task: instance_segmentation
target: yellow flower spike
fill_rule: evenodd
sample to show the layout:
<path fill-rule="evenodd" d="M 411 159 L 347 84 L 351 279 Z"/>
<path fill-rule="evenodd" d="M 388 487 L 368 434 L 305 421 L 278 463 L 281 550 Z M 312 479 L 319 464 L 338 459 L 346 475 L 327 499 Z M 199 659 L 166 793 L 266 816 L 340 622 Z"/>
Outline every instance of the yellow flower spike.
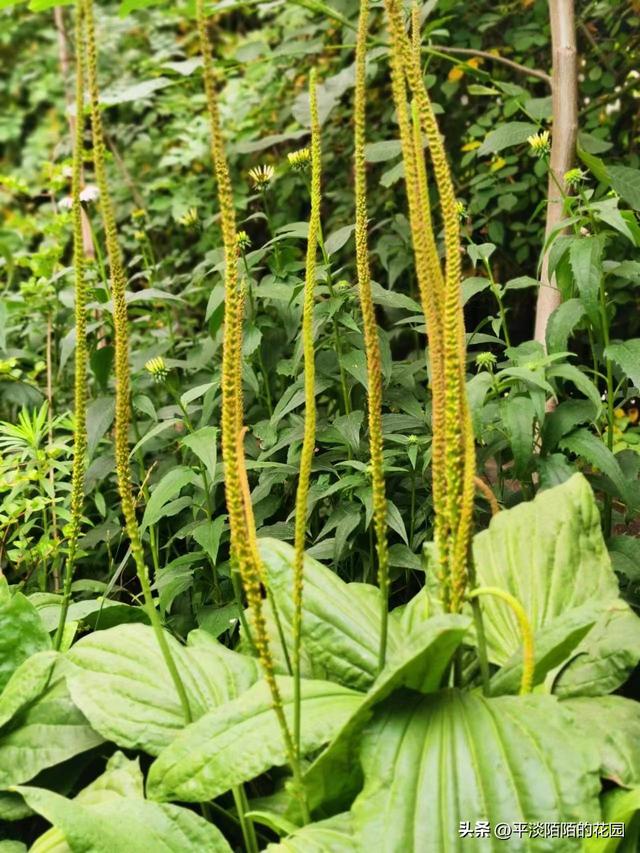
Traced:
<path fill-rule="evenodd" d="M 383 668 L 386 656 L 389 586 L 389 561 L 387 537 L 387 506 L 384 475 L 382 417 L 382 375 L 379 340 L 371 288 L 367 228 L 367 194 L 365 149 L 366 137 L 366 47 L 369 19 L 369 0 L 361 0 L 356 45 L 354 124 L 355 228 L 356 262 L 359 292 L 362 314 L 367 367 L 369 440 L 371 464 L 373 520 L 376 537 L 378 564 L 378 583 L 381 593 L 381 631 L 379 651 L 379 670 Z"/>
<path fill-rule="evenodd" d="M 309 81 L 310 120 L 311 126 L 311 206 L 307 244 L 302 329 L 304 361 L 304 392 L 305 398 L 304 435 L 300 461 L 295 511 L 293 594 L 293 649 L 292 658 L 294 681 L 294 741 L 296 752 L 300 758 L 300 688 L 301 670 L 300 655 L 301 639 L 304 553 L 308 497 L 315 444 L 316 422 L 315 387 L 315 356 L 313 336 L 313 314 L 315 297 L 316 261 L 320 228 L 321 180 L 321 144 L 316 89 L 316 74 L 312 69 Z"/>
<path fill-rule="evenodd" d="M 416 147 L 415 131 L 409 119 L 402 56 L 392 40 L 390 55 L 392 90 L 403 154 L 405 177 L 416 272 L 421 302 L 426 323 L 431 367 L 432 413 L 434 443 L 432 465 L 433 494 L 436 518 L 435 539 L 439 556 L 439 576 L 441 596 L 446 610 L 449 605 L 450 576 L 447 570 L 449 541 L 444 501 L 445 471 L 444 442 L 444 386 L 441 311 L 438 307 L 440 293 L 443 299 L 444 283 L 428 212 L 428 195 L 421 135 L 418 127 L 419 143 Z M 415 154 L 419 147 L 419 159 Z"/>
<path fill-rule="evenodd" d="M 225 489 L 230 528 L 232 565 L 237 566 L 251 612 L 254 632 L 253 640 L 271 693 L 273 705 L 283 736 L 303 814 L 308 820 L 308 810 L 294 743 L 284 714 L 282 701 L 274 673 L 274 667 L 263 609 L 260 584 L 263 574 L 258 551 L 248 489 L 243 444 L 242 356 L 244 289 L 240 285 L 238 275 L 239 248 L 229 169 L 224 147 L 212 61 L 212 48 L 207 29 L 204 0 L 196 0 L 196 18 L 203 64 L 203 78 L 211 131 L 211 153 L 216 178 L 225 260 L 225 317 L 223 339 L 222 380 L 222 449 L 225 477 Z"/>
<path fill-rule="evenodd" d="M 436 510 L 436 539 L 440 555 L 441 573 L 449 578 L 452 590 L 451 609 L 455 611 L 460 609 L 467 580 L 467 566 L 473 504 L 473 478 L 475 470 L 473 435 L 466 397 L 464 325 L 461 298 L 460 226 L 452 180 L 446 159 L 444 147 L 422 76 L 420 64 L 414 45 L 405 33 L 401 8 L 396 0 L 384 0 L 391 38 L 392 65 L 402 69 L 416 104 L 422 130 L 427 138 L 442 209 L 445 238 L 446 264 L 444 295 L 441 315 L 443 400 L 441 404 L 437 387 L 434 382 L 434 410 L 444 407 L 444 434 L 445 452 L 444 489 L 445 497 L 443 513 Z"/>
<path fill-rule="evenodd" d="M 501 599 L 510 607 L 519 625 L 523 644 L 523 658 L 520 695 L 525 695 L 531 693 L 535 672 L 535 657 L 534 634 L 530 621 L 524 608 L 517 598 L 506 591 L 496 587 L 478 587 L 468 594 L 467 599 L 473 599 L 485 595 L 493 596 Z"/>
<path fill-rule="evenodd" d="M 105 143 L 97 73 L 97 53 L 93 7 L 93 0 L 79 0 L 85 17 L 86 49 L 86 67 L 91 113 L 94 170 L 99 192 L 100 207 L 104 228 L 111 282 L 115 339 L 116 402 L 115 409 L 115 456 L 118 485 L 126 529 L 147 612 L 166 665 L 178 694 L 186 723 L 192 719 L 188 698 L 180 674 L 172 657 L 154 602 L 140 534 L 137 522 L 129 462 L 128 434 L 130 418 L 130 383 L 128 318 L 125 294 L 126 280 L 120 249 L 115 216 L 109 190 L 106 166 Z"/>
<path fill-rule="evenodd" d="M 84 10 L 81 4 L 76 9 L 75 37 L 76 49 L 75 129 L 73 145 L 72 186 L 73 256 L 75 295 L 75 333 L 76 337 L 74 391 L 74 437 L 71 494 L 71 512 L 61 611 L 53 648 L 60 649 L 71 594 L 71 587 L 81 523 L 84 493 L 85 459 L 87 443 L 86 410 L 87 331 L 86 322 L 87 291 L 85 277 L 85 258 L 82 233 L 82 212 L 80 200 L 83 167 L 84 111 L 85 42 L 84 35 Z"/>

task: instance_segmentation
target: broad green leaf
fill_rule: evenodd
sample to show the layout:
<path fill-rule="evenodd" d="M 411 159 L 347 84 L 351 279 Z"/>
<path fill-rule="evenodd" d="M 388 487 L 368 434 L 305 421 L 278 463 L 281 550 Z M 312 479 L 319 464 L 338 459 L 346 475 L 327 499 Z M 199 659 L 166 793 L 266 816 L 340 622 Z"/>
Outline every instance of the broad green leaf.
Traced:
<path fill-rule="evenodd" d="M 545 418 L 542 429 L 542 452 L 547 453 L 556 448 L 561 438 L 581 424 L 593 421 L 598 413 L 591 400 L 578 400 L 570 399 L 562 402 L 551 412 Z"/>
<path fill-rule="evenodd" d="M 87 452 L 89 459 L 92 457 L 99 443 L 113 422 L 115 413 L 115 401 L 113 397 L 100 397 L 90 403 L 87 409 Z"/>
<path fill-rule="evenodd" d="M 593 325 L 599 328 L 601 323 L 601 318 L 599 302 L 599 293 L 603 272 L 602 268 L 603 240 L 600 236 L 589 236 L 572 242 L 569 254 L 572 273 L 587 315 Z"/>
<path fill-rule="evenodd" d="M 0 574 L 0 692 L 4 687 L 12 674 L 22 662 L 35 653 L 51 648 L 50 637 L 36 609 L 30 601 L 20 591 L 12 594 L 5 576 Z"/>
<path fill-rule="evenodd" d="M 575 327 L 585 315 L 585 307 L 581 299 L 573 298 L 565 301 L 552 312 L 547 323 L 546 334 L 547 349 L 549 353 L 566 351 L 569 338 Z"/>
<path fill-rule="evenodd" d="M 567 436 L 563 437 L 559 444 L 560 448 L 576 455 L 601 472 L 610 480 L 619 495 L 625 503 L 632 504 L 632 500 L 627 485 L 627 481 L 618 461 L 614 455 L 600 438 L 586 428 L 581 428 Z"/>
<path fill-rule="evenodd" d="M 535 662 L 533 680 L 534 687 L 543 682 L 547 674 L 568 660 L 589 631 L 593 628 L 601 614 L 601 608 L 596 604 L 590 603 L 581 607 L 572 609 L 546 624 L 537 631 L 534 638 Z M 519 692 L 523 673 L 523 654 L 520 648 L 499 670 L 490 680 L 490 695 L 514 694 Z"/>
<path fill-rule="evenodd" d="M 605 355 L 617 364 L 631 381 L 636 388 L 640 388 L 640 339 L 637 338 L 621 342 L 611 343 L 605 350 Z"/>
<path fill-rule="evenodd" d="M 512 594 L 523 605 L 534 631 L 538 630 L 566 612 L 591 602 L 605 603 L 617 599 L 618 586 L 602 536 L 597 506 L 591 489 L 583 475 L 575 475 L 566 483 L 538 494 L 535 499 L 500 513 L 492 519 L 488 528 L 474 537 L 473 550 L 478 586 L 496 586 Z M 517 622 L 510 608 L 500 600 L 485 595 L 482 602 L 486 635 L 491 659 L 503 665 L 521 647 L 521 637 Z"/>
<path fill-rule="evenodd" d="M 538 129 L 537 125 L 529 122 L 510 122 L 499 126 L 488 133 L 483 142 L 477 151 L 479 156 L 496 153 L 506 148 L 526 142 L 529 136 L 537 133 Z"/>
<path fill-rule="evenodd" d="M 632 787 L 640 785 L 640 751 L 638 747 L 640 740 L 640 703 L 621 696 L 603 696 L 569 699 L 562 702 L 562 707 L 570 711 L 574 718 L 574 724 L 585 739 L 595 743 L 601 755 L 601 776 L 621 786 Z"/>
<path fill-rule="evenodd" d="M 401 152 L 401 142 L 397 139 L 366 143 L 365 148 L 365 156 L 367 161 L 374 163 L 387 161 L 400 156 Z"/>
<path fill-rule="evenodd" d="M 597 410 L 600 411 L 602 403 L 599 391 L 595 385 L 575 365 L 567 364 L 560 364 L 550 368 L 547 373 L 548 377 L 553 378 L 560 378 L 571 382 L 586 397 L 593 402 Z"/>
<path fill-rule="evenodd" d="M 74 799 L 75 803 L 86 805 L 95 805 L 112 800 L 121 800 L 123 797 L 144 800 L 144 779 L 137 760 L 130 760 L 122 752 L 116 752 L 109 759 L 104 773 L 79 792 Z M 69 853 L 70 849 L 63 833 L 60 829 L 54 826 L 41 835 L 34 843 L 30 849 L 30 853 Z"/>
<path fill-rule="evenodd" d="M 624 823 L 624 836 L 590 838 L 584 840 L 584 853 L 614 853 L 618 851 L 626 853 L 636 853 L 640 839 L 640 826 L 635 819 L 640 808 L 640 786 L 628 791 L 615 788 L 605 793 L 602 799 L 604 821 L 617 824 Z"/>
<path fill-rule="evenodd" d="M 102 92 L 100 98 L 101 103 L 107 106 L 114 106 L 119 104 L 144 100 L 148 98 L 157 91 L 175 84 L 173 80 L 167 77 L 160 76 L 129 85 L 124 85 L 117 83 Z M 172 294 L 163 292 L 153 288 L 156 293 L 161 294 L 161 298 L 177 298 Z M 144 296 L 149 299 L 152 288 L 146 288 Z"/>
<path fill-rule="evenodd" d="M 151 798 L 163 801 L 177 799 L 188 802 L 206 801 L 225 792 L 234 786 L 254 778 L 272 767 L 284 765 L 287 761 L 285 742 L 273 705 L 272 695 L 266 681 L 259 681 L 240 697 L 208 713 L 187 727 L 160 754 L 150 768 L 146 790 Z M 363 700 L 362 694 L 329 682 L 303 680 L 301 686 L 301 754 L 313 752 L 330 741 Z M 284 713 L 290 728 L 293 720 L 293 679 L 279 676 L 278 681 Z"/>
<path fill-rule="evenodd" d="M 189 466 L 178 466 L 169 470 L 153 489 L 146 507 L 141 525 L 141 530 L 151 526 L 163 517 L 166 505 L 179 496 L 181 489 L 190 484 L 198 484 L 198 478 L 196 474 Z"/>
<path fill-rule="evenodd" d="M 333 572 L 306 554 L 304 561 L 304 583 L 302 633 L 302 645 L 307 654 L 323 668 L 329 678 L 356 689 L 367 689 L 373 682 L 377 673 L 380 626 L 380 608 L 377 588 L 371 588 L 372 596 L 364 596 L 343 581 Z M 271 592 L 276 604 L 283 627 L 285 638 L 290 648 L 291 625 L 293 617 L 292 590 L 294 550 L 289 544 L 268 538 L 258 540 L 259 549 Z M 394 625 L 389 624 L 388 653 L 393 656 L 403 640 Z"/>
<path fill-rule="evenodd" d="M 217 450 L 217 440 L 218 430 L 214 427 L 203 427 L 186 436 L 182 439 L 182 443 L 191 449 L 199 459 L 205 466 L 210 479 L 211 485 L 215 484 L 216 478 Z"/>
<path fill-rule="evenodd" d="M 445 671 L 470 626 L 470 619 L 465 616 L 444 614 L 428 619 L 416 620 L 413 633 L 407 633 L 405 644 L 392 656 L 387 659 L 385 666 L 367 693 L 364 700 L 347 721 L 328 747 L 314 762 L 307 771 L 304 778 L 311 809 L 318 807 L 338 808 L 340 802 L 348 802 L 358 791 L 361 781 L 358 759 L 359 736 L 372 714 L 372 709 L 397 690 L 404 687 L 425 693 L 437 690 L 440 686 Z"/>
<path fill-rule="evenodd" d="M 615 571 L 623 574 L 634 583 L 640 581 L 640 539 L 631 535 L 617 535 L 608 540 L 607 544 L 612 561 L 612 564 Z"/>
<path fill-rule="evenodd" d="M 469 821 L 472 831 L 476 821 L 488 821 L 493 828 L 499 823 L 532 822 L 599 821 L 599 763 L 595 748 L 576 733 L 569 716 L 552 696 L 485 698 L 477 694 L 448 689 L 425 696 L 407 693 L 396 694 L 379 707 L 363 738 L 361 758 L 365 780 L 364 788 L 352 806 L 354 828 L 362 849 L 384 852 L 416 850 L 422 853 L 455 853 L 476 848 L 458 832 L 461 824 Z M 557 848 L 514 835 L 507 844 L 509 851 L 543 851 Z M 499 853 L 505 849 L 504 841 L 492 836 L 482 842 L 482 849 Z M 580 850 L 580 840 L 563 840 L 563 853 Z M 427 814 L 417 804 L 427 804 Z"/>
<path fill-rule="evenodd" d="M 534 464 L 533 452 L 534 440 L 534 422 L 536 414 L 533 402 L 529 396 L 512 396 L 503 401 L 501 408 L 514 460 L 514 469 L 516 476 L 520 479 L 526 478 L 530 473 Z"/>
<path fill-rule="evenodd" d="M 352 819 L 350 813 L 342 813 L 327 819 L 309 824 L 277 843 L 269 844 L 265 849 L 274 853 L 358 853 L 360 848 L 353 834 Z"/>
<path fill-rule="evenodd" d="M 640 170 L 623 166 L 608 166 L 607 168 L 611 181 L 611 186 L 630 206 L 636 210 L 640 210 Z"/>
<path fill-rule="evenodd" d="M 7 788 L 30 780 L 43 770 L 65 761 L 102 743 L 104 739 L 90 727 L 85 717 L 72 701 L 65 680 L 70 665 L 60 656 L 56 661 L 47 689 L 36 699 L 23 706 L 0 730 L 0 788 Z M 36 665 L 38 672 L 37 683 L 42 673 L 40 660 Z M 30 686 L 24 681 L 25 693 L 23 698 L 27 697 Z"/>
<path fill-rule="evenodd" d="M 330 257 L 342 248 L 349 241 L 354 229 L 354 225 L 351 224 L 338 229 L 330 234 L 326 239 L 325 244 L 326 255 Z"/>
<path fill-rule="evenodd" d="M 118 850 L 125 850 L 129 853 L 231 853 L 231 848 L 218 829 L 191 810 L 168 804 L 161 804 L 135 798 L 115 797 L 90 805 L 67 799 L 51 791 L 41 788 L 24 786 L 17 789 L 33 809 L 62 831 L 73 853 L 113 853 Z"/>
<path fill-rule="evenodd" d="M 581 642 L 569 663 L 563 667 L 553 681 L 553 692 L 563 698 L 573 696 L 598 696 L 607 694 L 619 688 L 627 679 L 640 660 L 640 619 L 625 601 L 618 599 L 608 603 L 593 629 Z"/>
<path fill-rule="evenodd" d="M 57 652 L 51 650 L 37 653 L 26 659 L 12 674 L 0 696 L 0 727 L 4 726 L 13 716 L 40 696 L 44 691 L 48 684 L 58 657 Z"/>
<path fill-rule="evenodd" d="M 156 756 L 184 726 L 184 717 L 178 695 L 161 653 L 152 627 L 129 624 L 88 635 L 73 646 L 68 655 L 75 668 L 68 680 L 73 700 L 85 714 L 95 729 L 123 748 L 140 749 Z M 197 719 L 212 708 L 238 696 L 258 678 L 258 667 L 254 660 L 230 651 L 205 632 L 195 631 L 189 635 L 186 648 L 167 633 L 166 640 L 184 684 L 193 717 Z"/>

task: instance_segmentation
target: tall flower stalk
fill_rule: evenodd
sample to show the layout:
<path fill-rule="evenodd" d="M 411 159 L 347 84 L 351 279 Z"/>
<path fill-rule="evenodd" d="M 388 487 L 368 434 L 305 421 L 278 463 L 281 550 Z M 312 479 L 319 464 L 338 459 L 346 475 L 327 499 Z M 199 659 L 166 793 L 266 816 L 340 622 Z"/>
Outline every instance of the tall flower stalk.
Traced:
<path fill-rule="evenodd" d="M 304 818 L 309 820 L 301 774 L 300 763 L 293 737 L 285 716 L 281 695 L 276 679 L 261 595 L 261 585 L 264 573 L 256 543 L 256 536 L 246 479 L 243 440 L 242 357 L 244 293 L 238 274 L 239 255 L 235 214 L 229 168 L 225 153 L 212 60 L 212 47 L 208 31 L 204 0 L 196 0 L 196 18 L 203 64 L 203 78 L 211 132 L 211 153 L 217 185 L 225 263 L 224 281 L 225 293 L 225 310 L 222 369 L 222 447 L 226 500 L 229 518 L 232 562 L 239 572 L 252 619 L 253 635 L 251 639 L 259 657 L 281 731 Z"/>
<path fill-rule="evenodd" d="M 367 189 L 365 151 L 366 133 L 366 57 L 369 16 L 369 0 L 361 0 L 356 43 L 354 123 L 355 231 L 356 259 L 358 287 L 362 313 L 367 369 L 368 401 L 368 419 L 372 485 L 373 521 L 376 538 L 378 565 L 378 582 L 381 594 L 379 669 L 383 668 L 386 657 L 389 585 L 389 562 L 387 536 L 387 504 L 386 500 L 383 457 L 382 406 L 382 375 L 379 340 L 371 288 L 367 228 Z"/>
<path fill-rule="evenodd" d="M 109 265 L 115 339 L 116 400 L 115 409 L 115 452 L 117 479 L 126 529 L 146 609 L 160 649 L 178 695 L 186 723 L 192 720 L 191 710 L 185 688 L 170 650 L 152 594 L 150 580 L 136 515 L 129 460 L 130 384 L 128 318 L 125 294 L 126 280 L 120 248 L 114 211 L 110 195 L 106 168 L 105 141 L 101 112 L 97 71 L 97 53 L 93 4 L 93 0 L 80 0 L 80 7 L 84 14 L 86 33 L 86 68 L 91 114 L 94 171 L 100 195 L 100 203 Z"/>
<path fill-rule="evenodd" d="M 439 555 L 439 572 L 445 609 L 456 612 L 461 609 L 468 580 L 468 555 L 472 520 L 475 460 L 472 428 L 465 387 L 465 343 L 461 291 L 460 232 L 453 184 L 442 140 L 421 70 L 418 33 L 419 25 L 417 8 L 413 13 L 413 40 L 405 32 L 402 10 L 398 0 L 384 0 L 389 27 L 393 93 L 400 128 L 417 272 L 430 346 L 434 445 L 433 463 L 434 501 L 436 516 L 436 539 Z M 443 274 L 438 260 L 438 272 L 434 267 L 435 240 L 430 218 L 422 142 L 422 134 L 426 135 L 443 217 L 445 250 L 445 268 Z M 407 125 L 406 84 L 413 99 L 413 127 L 409 146 Z"/>
<path fill-rule="evenodd" d="M 75 40 L 75 115 L 73 149 L 72 179 L 73 263 L 74 268 L 75 326 L 74 430 L 74 437 L 71 494 L 71 516 L 68 539 L 68 551 L 64 574 L 62 603 L 59 621 L 54 640 L 54 648 L 59 649 L 62 641 L 69 605 L 84 499 L 85 458 L 87 443 L 86 412 L 87 332 L 86 315 L 87 293 L 85 274 L 85 248 L 83 234 L 82 210 L 80 197 L 83 169 L 84 111 L 85 45 L 84 32 L 84 8 L 80 3 L 76 9 Z"/>
<path fill-rule="evenodd" d="M 309 82 L 309 92 L 311 135 L 311 204 L 307 245 L 302 326 L 305 408 L 303 441 L 299 467 L 299 476 L 296 497 L 294 543 L 293 622 L 293 641 L 292 658 L 294 682 L 294 741 L 298 759 L 300 755 L 300 707 L 302 607 L 304 554 L 308 497 L 316 434 L 315 375 L 315 356 L 313 334 L 313 320 L 316 274 L 316 261 L 320 223 L 321 187 L 321 146 L 315 74 L 312 69 Z"/>

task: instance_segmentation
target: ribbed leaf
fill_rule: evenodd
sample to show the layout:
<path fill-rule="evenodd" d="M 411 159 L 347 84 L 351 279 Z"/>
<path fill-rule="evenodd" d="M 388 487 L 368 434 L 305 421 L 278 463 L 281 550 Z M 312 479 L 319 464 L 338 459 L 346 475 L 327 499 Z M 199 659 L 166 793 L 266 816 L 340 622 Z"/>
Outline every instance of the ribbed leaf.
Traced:
<path fill-rule="evenodd" d="M 103 738 L 90 727 L 86 719 L 70 698 L 65 679 L 70 665 L 62 658 L 58 658 L 46 691 L 33 701 L 32 683 L 22 665 L 25 674 L 23 700 L 30 696 L 30 700 L 17 702 L 12 706 L 15 712 L 0 730 L 0 788 L 6 788 L 32 779 L 43 770 L 67 760 L 102 743 Z M 36 682 L 41 685 L 42 666 L 38 661 Z M 14 698 L 20 693 L 19 685 L 15 685 Z"/>
<path fill-rule="evenodd" d="M 184 717 L 178 695 L 168 671 L 152 629 L 148 626 L 129 624 L 91 634 L 78 642 L 67 655 L 75 667 L 68 684 L 72 697 L 97 731 L 123 748 L 140 749 L 156 756 L 184 726 Z M 182 677 L 194 720 L 218 705 L 238 696 L 258 678 L 258 667 L 256 661 L 227 649 L 203 631 L 194 631 L 189 636 L 189 644 L 185 648 L 167 633 L 167 642 Z"/>
<path fill-rule="evenodd" d="M 361 756 L 366 784 L 352 807 L 354 828 L 363 850 L 390 853 L 398 851 L 419 851 L 423 853 L 456 853 L 475 848 L 503 853 L 505 842 L 492 836 L 479 842 L 460 836 L 460 823 L 469 822 L 472 831 L 476 821 L 489 821 L 493 828 L 499 823 L 530 822 L 599 821 L 599 801 L 598 756 L 592 746 L 577 734 L 571 719 L 552 696 L 484 698 L 474 693 L 447 690 L 426 696 L 408 693 L 395 695 L 379 709 L 364 738 Z M 510 851 L 543 851 L 559 849 L 554 840 L 519 838 L 514 834 L 506 845 Z M 580 849 L 580 841 L 563 840 L 563 853 Z"/>
<path fill-rule="evenodd" d="M 621 786 L 631 787 L 640 785 L 640 751 L 638 747 L 640 740 L 640 703 L 620 696 L 594 697 L 570 699 L 562 702 L 562 706 L 573 715 L 575 724 L 584 738 L 596 744 L 601 756 L 601 776 L 610 780 Z"/>
<path fill-rule="evenodd" d="M 523 605 L 535 631 L 572 609 L 590 603 L 608 603 L 618 598 L 618 587 L 601 532 L 598 511 L 592 491 L 584 477 L 576 474 L 566 483 L 538 494 L 535 499 L 500 513 L 492 519 L 488 529 L 475 536 L 473 544 L 478 586 L 496 586 L 509 592 Z M 482 602 L 486 633 L 491 659 L 503 665 L 521 646 L 521 634 L 513 613 L 502 601 L 486 596 Z"/>
<path fill-rule="evenodd" d="M 542 429 L 542 452 L 547 453 L 555 449 L 562 437 L 579 425 L 594 420 L 598 412 L 590 400 L 575 400 L 566 400 L 559 404 L 554 411 L 547 414 Z"/>
<path fill-rule="evenodd" d="M 270 844 L 265 848 L 272 853 L 325 853 L 357 853 L 360 849 L 352 833 L 352 819 L 350 813 L 343 813 L 322 821 L 315 822 L 304 827 L 290 836 L 281 840 L 278 844 Z"/>
<path fill-rule="evenodd" d="M 98 804 L 86 805 L 63 797 L 49 790 L 33 787 L 19 787 L 19 791 L 31 807 L 62 831 L 73 853 L 113 853 L 121 850 L 130 853 L 230 853 L 231 849 L 218 829 L 190 810 L 173 805 L 156 803 L 134 798 L 114 797 Z"/>
<path fill-rule="evenodd" d="M 438 689 L 447 666 L 470 626 L 470 619 L 465 616 L 446 614 L 427 619 L 417 626 L 413 636 L 407 636 L 405 646 L 387 661 L 386 665 L 368 692 L 365 699 L 337 734 L 333 741 L 311 766 L 304 777 L 311 809 L 321 805 L 332 809 L 339 803 L 345 803 L 357 792 L 361 778 L 358 760 L 359 735 L 370 718 L 374 706 L 386 699 L 394 691 L 404 687 L 427 693 Z"/>
<path fill-rule="evenodd" d="M 307 655 L 324 670 L 329 678 L 350 687 L 363 690 L 371 685 L 377 673 L 380 626 L 379 590 L 375 587 L 361 584 L 346 584 L 333 572 L 311 557 L 304 556 L 304 588 L 302 630 L 302 646 Z M 293 583 L 293 548 L 286 543 L 266 538 L 259 540 L 259 546 L 270 589 L 277 606 L 286 642 L 290 648 L 293 611 L 291 591 Z M 389 623 L 388 652 L 392 656 L 401 645 L 401 637 L 396 625 Z"/>
<path fill-rule="evenodd" d="M 579 644 L 571 661 L 562 669 L 553 682 L 553 692 L 560 697 L 581 696 L 602 696 L 616 690 L 625 682 L 640 659 L 640 619 L 625 601 L 617 599 L 608 603 L 594 627 Z"/>
<path fill-rule="evenodd" d="M 16 668 L 26 659 L 37 652 L 51 648 L 51 640 L 33 604 L 20 591 L 12 595 L 5 577 L 0 574 L 0 692 Z"/>
<path fill-rule="evenodd" d="M 266 682 L 260 681 L 238 698 L 210 712 L 184 729 L 153 763 L 148 776 L 147 791 L 150 798 L 163 801 L 174 799 L 190 802 L 202 802 L 222 794 L 234 786 L 254 778 L 274 766 L 284 765 L 287 760 L 285 743 L 273 706 L 271 693 Z M 329 741 L 362 703 L 362 694 L 328 682 L 303 680 L 301 694 L 301 751 L 306 754 L 319 748 Z M 290 727 L 293 719 L 293 680 L 282 676 L 279 680 L 284 712 Z"/>

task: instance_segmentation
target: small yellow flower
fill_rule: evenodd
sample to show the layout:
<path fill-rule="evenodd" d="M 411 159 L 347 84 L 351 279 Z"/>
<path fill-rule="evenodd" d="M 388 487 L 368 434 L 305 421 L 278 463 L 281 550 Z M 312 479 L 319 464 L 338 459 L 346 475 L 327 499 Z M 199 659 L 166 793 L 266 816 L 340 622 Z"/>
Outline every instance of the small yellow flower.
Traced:
<path fill-rule="evenodd" d="M 145 239 L 145 235 L 144 231 L 136 230 L 134 233 L 134 237 L 137 241 L 141 242 Z"/>
<path fill-rule="evenodd" d="M 131 215 L 134 220 L 143 218 L 146 216 L 146 212 L 142 209 L 137 208 L 133 211 Z"/>
<path fill-rule="evenodd" d="M 180 224 L 186 227 L 193 227 L 197 224 L 198 220 L 198 212 L 196 207 L 192 207 L 184 214 L 178 220 Z"/>
<path fill-rule="evenodd" d="M 532 154 L 541 158 L 549 154 L 550 152 L 550 132 L 546 130 L 530 136 L 526 139 L 532 149 Z"/>
<path fill-rule="evenodd" d="M 275 172 L 273 166 L 263 164 L 249 170 L 248 175 L 254 189 L 265 190 L 273 179 Z"/>
<path fill-rule="evenodd" d="M 145 368 L 151 375 L 155 383 L 161 383 L 165 381 L 168 376 L 169 371 L 163 358 L 159 356 L 149 359 L 145 364 Z"/>
<path fill-rule="evenodd" d="M 465 205 L 463 201 L 457 199 L 456 204 L 456 210 L 458 217 L 462 220 L 468 218 L 468 212 Z"/>
<path fill-rule="evenodd" d="M 237 232 L 236 238 L 237 246 L 240 251 L 244 251 L 251 246 L 251 240 L 247 232 L 243 230 Z"/>
<path fill-rule="evenodd" d="M 492 162 L 490 166 L 490 171 L 495 172 L 501 169 L 505 166 L 507 161 L 501 157 L 496 157 Z"/>
<path fill-rule="evenodd" d="M 616 408 L 614 412 L 615 417 L 620 419 L 625 417 L 625 413 L 624 409 L 620 408 Z"/>
<path fill-rule="evenodd" d="M 481 143 L 479 140 L 473 140 L 467 143 L 462 146 L 461 151 L 465 152 L 469 152 L 474 150 L 480 147 Z"/>
<path fill-rule="evenodd" d="M 290 167 L 296 171 L 305 171 L 310 162 L 310 148 L 303 148 L 287 154 Z"/>

